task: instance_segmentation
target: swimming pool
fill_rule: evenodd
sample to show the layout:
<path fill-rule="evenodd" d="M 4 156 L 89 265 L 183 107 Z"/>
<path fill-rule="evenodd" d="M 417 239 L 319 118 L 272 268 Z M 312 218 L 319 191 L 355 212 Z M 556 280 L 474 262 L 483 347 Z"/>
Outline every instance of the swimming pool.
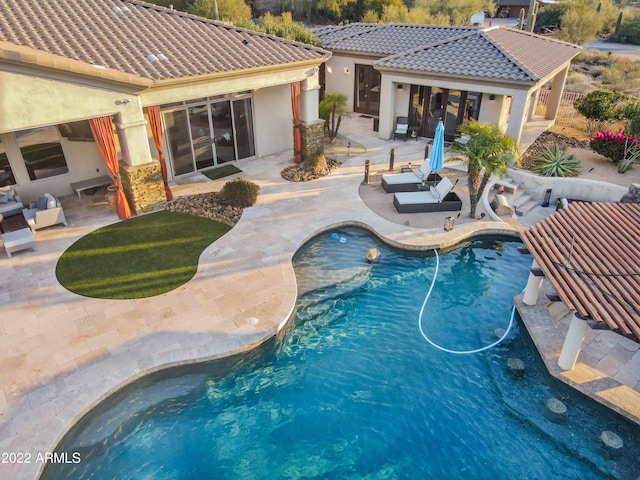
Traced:
<path fill-rule="evenodd" d="M 56 451 L 81 454 L 80 464 L 49 465 L 41 478 L 134 478 L 181 479 L 204 478 L 257 479 L 290 478 L 360 478 L 589 479 L 603 478 L 636 479 L 640 471 L 640 436 L 638 427 L 575 392 L 548 376 L 523 327 L 516 321 L 502 344 L 475 355 L 454 355 L 435 348 L 422 335 L 420 329 L 435 344 L 455 351 L 474 350 L 493 343 L 509 325 L 513 298 L 525 285 L 530 259 L 517 253 L 518 243 L 508 239 L 477 238 L 445 254 L 410 253 L 389 248 L 361 229 L 349 228 L 315 237 L 296 254 L 294 264 L 301 294 L 295 316 L 285 333 L 252 352 L 222 360 L 166 370 L 136 381 L 101 403 L 68 432 Z M 622 449 L 606 448 L 599 436 L 609 429 L 625 440 Z M 554 415 L 545 404 L 552 397 L 563 400 L 568 413 Z M 363 255 L 374 246 L 382 253 L 380 263 L 367 264 Z M 438 275 L 420 322 L 419 315 L 439 261 Z M 511 368 L 517 361 L 524 361 L 525 371 Z"/>

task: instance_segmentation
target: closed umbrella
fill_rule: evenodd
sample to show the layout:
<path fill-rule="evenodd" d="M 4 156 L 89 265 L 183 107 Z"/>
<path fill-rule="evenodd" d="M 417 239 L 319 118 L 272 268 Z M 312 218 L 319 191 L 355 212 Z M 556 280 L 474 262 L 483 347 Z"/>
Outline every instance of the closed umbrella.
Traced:
<path fill-rule="evenodd" d="M 433 146 L 431 153 L 430 162 L 430 167 L 433 172 L 438 172 L 443 166 L 444 158 L 444 127 L 442 121 L 439 121 L 435 131 Z"/>

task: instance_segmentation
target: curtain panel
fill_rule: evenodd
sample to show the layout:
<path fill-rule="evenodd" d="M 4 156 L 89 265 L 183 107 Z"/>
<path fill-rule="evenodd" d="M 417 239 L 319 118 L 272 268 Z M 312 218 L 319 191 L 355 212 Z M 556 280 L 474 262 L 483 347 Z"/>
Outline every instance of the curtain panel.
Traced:
<path fill-rule="evenodd" d="M 168 176 L 166 162 L 163 152 L 163 134 L 160 111 L 160 106 L 147 106 L 147 112 L 155 146 L 158 152 L 159 159 L 167 202 L 173 200 L 173 195 L 168 183 Z"/>
<path fill-rule="evenodd" d="M 300 82 L 295 82 L 291 84 L 291 98 L 293 118 L 294 134 L 294 159 L 295 163 L 302 163 L 302 151 L 301 153 L 302 146 L 300 126 L 301 105 L 300 100 L 301 86 Z"/>
<path fill-rule="evenodd" d="M 127 200 L 122 188 L 119 172 L 119 167 L 111 117 L 106 115 L 105 117 L 94 118 L 90 119 L 91 131 L 105 163 L 109 171 L 114 176 L 114 184 L 117 188 L 116 194 L 118 215 L 120 219 L 131 218 L 131 211 Z"/>

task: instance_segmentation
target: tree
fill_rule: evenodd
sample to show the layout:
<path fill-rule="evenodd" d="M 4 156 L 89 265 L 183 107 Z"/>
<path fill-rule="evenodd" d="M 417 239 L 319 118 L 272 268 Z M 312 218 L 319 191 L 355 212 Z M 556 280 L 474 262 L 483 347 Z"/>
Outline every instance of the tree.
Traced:
<path fill-rule="evenodd" d="M 286 12 L 279 16 L 274 16 L 268 13 L 258 19 L 256 24 L 249 20 L 235 22 L 236 25 L 242 27 L 252 30 L 270 34 L 283 38 L 317 46 L 320 46 L 320 42 L 315 35 L 308 30 L 300 23 L 293 21 L 291 12 Z"/>
<path fill-rule="evenodd" d="M 465 155 L 468 172 L 468 185 L 470 204 L 470 216 L 475 219 L 476 208 L 483 192 L 493 174 L 503 175 L 510 166 L 512 157 L 518 155 L 518 149 L 514 139 L 502 133 L 496 124 L 472 121 L 460 127 L 460 132 L 469 137 L 466 143 L 454 142 L 452 148 Z"/>
<path fill-rule="evenodd" d="M 224 21 L 235 22 L 243 20 L 247 20 L 251 18 L 251 10 L 244 0 L 217 0 L 219 20 Z M 192 6 L 188 9 L 189 13 L 208 18 L 214 18 L 213 7 L 213 0 L 195 0 Z"/>
<path fill-rule="evenodd" d="M 627 98 L 623 93 L 617 91 L 605 90 L 599 90 L 588 93 L 574 102 L 575 109 L 582 115 L 587 118 L 587 132 L 592 135 L 621 119 L 621 112 L 620 110 L 621 102 Z"/>
<path fill-rule="evenodd" d="M 337 136 L 342 117 L 348 118 L 349 114 L 346 110 L 348 100 L 346 95 L 336 92 L 327 92 L 319 105 L 319 117 L 325 120 L 325 126 L 329 134 L 330 141 L 334 142 Z"/>

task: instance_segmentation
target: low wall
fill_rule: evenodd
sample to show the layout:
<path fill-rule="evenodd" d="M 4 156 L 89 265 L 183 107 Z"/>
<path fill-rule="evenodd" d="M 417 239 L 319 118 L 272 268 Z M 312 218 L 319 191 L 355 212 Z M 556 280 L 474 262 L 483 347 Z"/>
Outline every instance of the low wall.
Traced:
<path fill-rule="evenodd" d="M 522 185 L 522 187 L 532 198 L 541 204 L 544 200 L 548 188 L 552 190 L 550 201 L 554 203 L 557 198 L 564 198 L 598 202 L 618 202 L 628 191 L 628 187 L 625 187 L 605 182 L 577 178 L 547 177 L 542 176 L 516 169 L 509 169 L 508 174 L 515 183 Z"/>

